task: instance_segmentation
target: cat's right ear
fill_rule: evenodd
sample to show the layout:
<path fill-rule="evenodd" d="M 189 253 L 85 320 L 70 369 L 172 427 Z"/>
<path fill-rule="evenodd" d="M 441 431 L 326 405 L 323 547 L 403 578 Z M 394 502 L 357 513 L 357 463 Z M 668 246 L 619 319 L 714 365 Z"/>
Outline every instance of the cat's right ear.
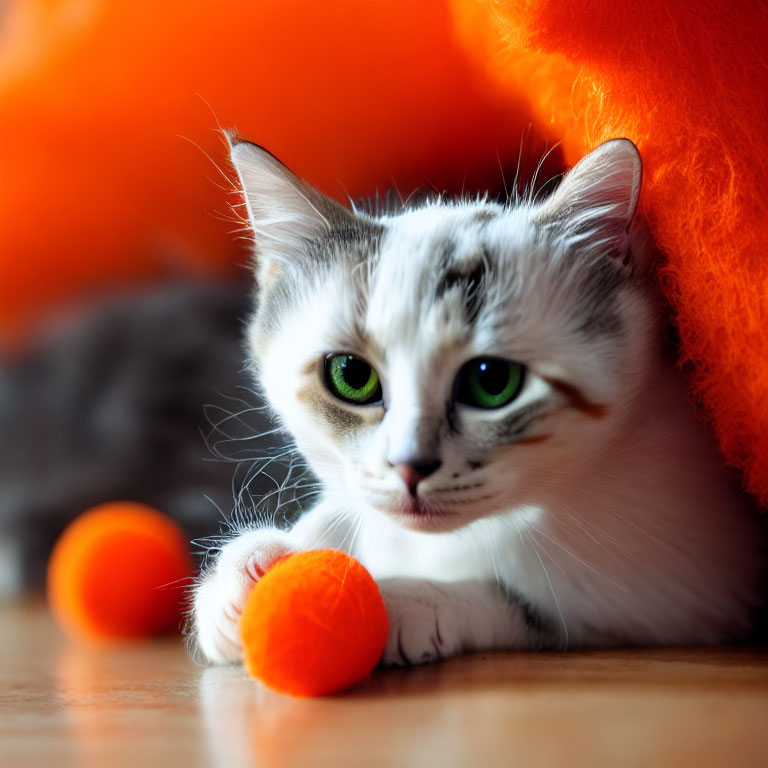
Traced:
<path fill-rule="evenodd" d="M 614 139 L 605 142 L 582 159 L 566 174 L 560 185 L 535 213 L 535 221 L 545 227 L 551 227 L 577 250 L 608 255 L 625 268 L 628 264 L 629 230 L 635 214 L 641 187 L 642 165 L 639 152 L 629 139 Z"/>
<path fill-rule="evenodd" d="M 242 140 L 231 134 L 226 134 L 232 162 L 238 175 L 256 250 L 257 278 L 262 286 L 266 285 L 283 265 L 295 264 L 307 251 L 306 244 L 330 232 L 354 216 L 345 207 L 319 192 L 293 173 L 271 153 L 255 144 Z"/>

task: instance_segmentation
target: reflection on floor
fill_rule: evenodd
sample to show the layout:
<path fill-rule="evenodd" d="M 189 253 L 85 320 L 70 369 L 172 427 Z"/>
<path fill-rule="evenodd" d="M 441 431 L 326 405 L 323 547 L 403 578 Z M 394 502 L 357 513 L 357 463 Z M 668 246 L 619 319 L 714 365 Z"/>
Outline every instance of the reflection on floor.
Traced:
<path fill-rule="evenodd" d="M 479 654 L 417 669 L 380 672 L 354 692 L 324 699 L 296 700 L 264 690 L 237 668 L 201 668 L 192 663 L 180 638 L 115 647 L 81 647 L 62 637 L 40 603 L 0 607 L 0 761 L 4 767 L 53 765 L 101 768 L 112 766 L 214 766 L 218 768 L 308 766 L 520 766 L 753 766 L 768 766 L 768 649 L 753 648 L 633 650 L 578 654 Z"/>

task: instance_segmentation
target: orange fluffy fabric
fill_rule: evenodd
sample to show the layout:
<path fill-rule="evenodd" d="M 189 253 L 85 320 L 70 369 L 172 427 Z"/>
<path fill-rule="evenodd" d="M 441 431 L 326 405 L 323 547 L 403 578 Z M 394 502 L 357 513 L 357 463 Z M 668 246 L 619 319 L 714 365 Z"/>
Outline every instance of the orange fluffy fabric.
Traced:
<path fill-rule="evenodd" d="M 453 0 L 457 26 L 468 47 L 507 92 L 526 99 L 543 126 L 549 126 L 553 138 L 563 140 L 565 159 L 570 163 L 607 138 L 624 136 L 636 141 L 645 162 L 643 210 L 667 259 L 661 276 L 675 312 L 681 338 L 683 362 L 692 364 L 692 384 L 699 403 L 713 422 L 726 458 L 744 470 L 747 488 L 768 505 L 768 204 L 767 200 L 768 140 L 768 6 L 761 0 L 731 0 L 724 2 L 677 0 L 625 3 L 578 0 L 511 0 L 479 4 L 474 0 Z"/>

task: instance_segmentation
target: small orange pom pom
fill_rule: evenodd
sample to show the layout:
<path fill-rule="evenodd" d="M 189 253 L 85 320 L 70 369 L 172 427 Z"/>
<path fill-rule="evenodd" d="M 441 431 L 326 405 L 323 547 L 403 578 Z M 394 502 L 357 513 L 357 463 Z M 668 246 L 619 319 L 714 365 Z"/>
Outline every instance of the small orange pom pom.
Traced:
<path fill-rule="evenodd" d="M 173 629 L 179 625 L 183 595 L 180 582 L 189 577 L 193 571 L 184 534 L 174 522 L 154 509 L 137 503 L 113 502 L 93 508 L 80 516 L 67 527 L 54 547 L 48 566 L 47 583 L 50 608 L 62 627 L 75 637 L 98 640 L 147 637 Z"/>
<path fill-rule="evenodd" d="M 275 565 L 259 582 L 249 597 L 241 619 L 240 630 L 247 670 L 254 677 L 275 690 L 297 696 L 315 696 L 329 694 L 359 683 L 367 677 L 379 661 L 385 646 L 388 626 L 386 610 L 376 583 L 364 567 L 349 555 L 332 549 L 296 553 Z"/>

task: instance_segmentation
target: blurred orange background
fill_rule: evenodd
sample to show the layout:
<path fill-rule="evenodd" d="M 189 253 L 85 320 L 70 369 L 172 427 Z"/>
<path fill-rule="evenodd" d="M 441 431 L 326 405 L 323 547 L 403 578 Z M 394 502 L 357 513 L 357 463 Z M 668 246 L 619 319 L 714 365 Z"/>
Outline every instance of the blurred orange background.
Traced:
<path fill-rule="evenodd" d="M 239 227 L 228 206 L 231 175 L 219 127 L 230 128 L 268 148 L 317 187 L 338 198 L 371 196 L 395 186 L 405 194 L 425 183 L 453 192 L 502 186 L 500 163 L 514 169 L 524 135 L 523 165 L 536 164 L 545 148 L 540 139 L 530 136 L 528 112 L 472 63 L 456 39 L 448 0 L 342 0 L 323 2 L 302 0 L 17 0 L 5 6 L 0 29 L 0 342 L 12 343 L 56 308 L 125 285 L 135 286 L 180 274 L 203 277 L 230 274 L 247 260 L 245 244 L 232 233 Z"/>

